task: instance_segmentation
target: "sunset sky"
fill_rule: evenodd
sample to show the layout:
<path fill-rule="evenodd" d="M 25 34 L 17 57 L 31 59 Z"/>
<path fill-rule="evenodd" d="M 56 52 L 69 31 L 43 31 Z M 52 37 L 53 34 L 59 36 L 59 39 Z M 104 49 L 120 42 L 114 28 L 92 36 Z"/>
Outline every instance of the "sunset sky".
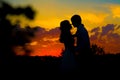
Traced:
<path fill-rule="evenodd" d="M 21 21 L 21 26 L 23 27 L 28 24 L 32 27 L 34 27 L 39 26 L 40 28 L 38 32 L 36 33 L 36 37 L 37 38 L 33 39 L 32 47 L 34 48 L 34 53 L 31 55 L 52 55 L 56 56 L 60 55 L 60 53 L 63 47 L 63 43 L 62 45 L 59 41 L 58 42 L 60 33 L 58 26 L 59 27 L 61 21 L 65 19 L 70 20 L 71 16 L 75 14 L 79 14 L 82 18 L 82 22 L 85 26 L 89 33 L 91 41 L 91 43 L 95 43 L 103 47 L 107 52 L 116 53 L 120 52 L 120 42 L 119 44 L 120 38 L 120 0 L 3 0 L 12 4 L 12 6 L 16 7 L 21 6 L 23 7 L 28 5 L 32 6 L 32 7 L 36 12 L 37 13 L 34 20 L 32 21 L 27 20 L 23 17 L 22 16 L 16 17 L 12 16 L 8 16 L 14 24 L 14 21 L 19 18 Z"/>

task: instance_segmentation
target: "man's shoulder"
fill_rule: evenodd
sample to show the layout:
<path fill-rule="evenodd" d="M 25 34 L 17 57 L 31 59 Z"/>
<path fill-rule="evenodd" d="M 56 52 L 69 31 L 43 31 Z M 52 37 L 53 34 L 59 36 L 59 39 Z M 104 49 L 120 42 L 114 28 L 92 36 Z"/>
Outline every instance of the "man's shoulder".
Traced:
<path fill-rule="evenodd" d="M 81 24 L 77 27 L 78 29 L 79 30 L 84 28 L 84 24 Z"/>
<path fill-rule="evenodd" d="M 77 31 L 79 32 L 87 30 L 86 29 L 82 23 L 78 28 Z"/>

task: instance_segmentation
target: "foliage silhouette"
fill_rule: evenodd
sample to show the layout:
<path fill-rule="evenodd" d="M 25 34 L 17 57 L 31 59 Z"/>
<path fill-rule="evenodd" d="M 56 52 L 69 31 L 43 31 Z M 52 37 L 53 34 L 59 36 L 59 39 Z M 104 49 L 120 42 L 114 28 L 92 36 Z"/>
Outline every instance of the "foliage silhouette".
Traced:
<path fill-rule="evenodd" d="M 104 49 L 100 47 L 95 44 L 92 44 L 91 47 L 91 51 L 92 55 L 104 55 L 105 53 Z"/>
<path fill-rule="evenodd" d="M 6 56 L 7 57 L 15 56 L 16 53 L 14 52 L 13 47 L 17 46 L 21 46 L 23 49 L 25 53 L 24 55 L 29 55 L 31 51 L 28 49 L 27 49 L 26 45 L 28 42 L 29 44 L 31 40 L 29 39 L 33 37 L 34 37 L 34 33 L 36 30 L 28 26 L 24 27 L 26 28 L 21 28 L 19 24 L 19 21 L 17 21 L 15 25 L 12 25 L 10 21 L 11 20 L 6 19 L 7 15 L 25 15 L 25 17 L 31 20 L 35 19 L 34 18 L 35 12 L 30 6 L 23 8 L 20 7 L 16 8 L 13 7 L 9 4 L 3 1 L 0 1 L 0 6 L 1 4 L 0 9 L 0 38 L 1 36 L 0 43 L 0 56 L 3 60 Z"/>

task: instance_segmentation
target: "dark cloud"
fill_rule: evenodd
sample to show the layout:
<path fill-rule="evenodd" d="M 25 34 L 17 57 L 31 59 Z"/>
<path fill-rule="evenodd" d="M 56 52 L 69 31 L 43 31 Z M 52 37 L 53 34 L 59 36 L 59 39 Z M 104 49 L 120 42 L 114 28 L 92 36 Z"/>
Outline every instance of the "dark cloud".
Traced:
<path fill-rule="evenodd" d="M 33 46 L 34 53 L 31 55 L 56 55 L 56 56 L 60 55 L 61 52 L 63 48 L 63 45 L 59 42 L 59 38 L 60 32 L 59 27 L 52 29 L 48 31 L 41 27 L 38 27 L 36 28 L 37 30 L 35 34 L 36 36 L 33 41 L 37 41 L 37 45 Z"/>
<path fill-rule="evenodd" d="M 35 35 L 36 37 L 43 38 L 45 36 L 46 32 L 47 31 L 43 28 L 38 26 L 34 28 L 36 30 Z"/>
<path fill-rule="evenodd" d="M 110 24 L 106 24 L 108 25 L 101 27 L 103 28 L 98 27 L 91 30 L 91 33 L 93 33 L 93 36 L 92 34 L 90 38 L 91 42 L 91 43 L 95 43 L 102 46 L 106 49 L 108 50 L 106 51 L 110 50 L 112 52 L 120 52 L 120 45 L 119 40 L 120 42 L 120 35 L 115 31 L 120 29 L 120 25 Z M 113 49 L 109 50 L 111 49 L 107 49 L 111 47 Z M 110 45 L 114 45 L 114 47 L 112 46 Z"/>
<path fill-rule="evenodd" d="M 33 41 L 37 41 L 38 42 L 37 46 L 38 44 L 38 47 L 42 49 L 45 44 L 46 46 L 46 51 L 48 47 L 49 49 L 50 47 L 50 46 L 52 47 L 50 48 L 55 47 L 57 48 L 58 47 L 58 49 L 61 45 L 59 41 L 59 37 L 60 33 L 59 27 L 57 27 L 48 31 L 45 29 L 41 27 L 37 27 L 37 30 L 35 34 L 36 35 Z M 44 49 L 45 49 L 45 48 L 44 47 Z M 57 46 L 57 47 L 56 47 L 56 46 Z"/>
<path fill-rule="evenodd" d="M 60 32 L 59 27 L 57 27 L 48 31 L 41 27 L 38 27 L 37 29 L 36 36 L 39 36 L 39 39 L 43 40 L 43 38 L 51 39 L 52 38 L 58 38 L 60 34 Z"/>
<path fill-rule="evenodd" d="M 97 39 L 97 38 L 100 33 L 99 30 L 100 32 L 100 28 L 98 27 L 93 29 L 92 28 L 91 33 L 93 33 L 95 34 L 91 36 L 91 40 L 93 40 Z"/>
<path fill-rule="evenodd" d="M 52 29 L 46 33 L 50 35 L 53 37 L 55 37 L 59 35 L 60 34 L 60 30 L 59 27 L 55 27 L 57 28 Z"/>
<path fill-rule="evenodd" d="M 116 29 L 116 30 L 120 29 L 120 24 Z"/>
<path fill-rule="evenodd" d="M 107 24 L 107 25 L 102 27 L 102 31 L 101 36 L 103 36 L 109 34 L 110 31 L 114 31 L 114 29 L 115 25 L 113 24 Z"/>
<path fill-rule="evenodd" d="M 100 31 L 100 28 L 98 27 L 93 29 L 92 28 L 91 33 L 93 32 L 97 33 L 96 32 Z"/>

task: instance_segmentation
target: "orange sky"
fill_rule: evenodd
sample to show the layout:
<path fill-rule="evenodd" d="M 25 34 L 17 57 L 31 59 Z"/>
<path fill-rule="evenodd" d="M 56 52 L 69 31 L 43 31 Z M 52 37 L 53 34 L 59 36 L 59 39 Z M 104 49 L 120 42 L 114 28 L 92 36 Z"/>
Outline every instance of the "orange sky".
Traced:
<path fill-rule="evenodd" d="M 64 48 L 62 44 L 59 41 L 59 36 L 60 32 L 58 28 L 55 27 L 59 27 L 61 21 L 65 19 L 69 20 L 70 21 L 71 16 L 75 14 L 79 14 L 82 18 L 82 22 L 85 26 L 89 33 L 91 39 L 91 43 L 96 43 L 103 47 L 104 47 L 107 52 L 111 52 L 113 53 L 120 52 L 120 42 L 119 44 L 120 38 L 120 1 L 118 0 L 76 0 L 34 0 L 4 0 L 6 1 L 13 5 L 14 7 L 18 6 L 22 6 L 23 7 L 29 5 L 31 5 L 33 8 L 37 13 L 35 17 L 35 20 L 31 21 L 27 20 L 24 16 L 12 16 L 8 15 L 7 18 L 11 20 L 12 23 L 16 23 L 15 22 L 18 18 L 21 22 L 21 26 L 23 27 L 26 25 L 31 25 L 29 26 L 34 27 L 38 26 L 42 29 L 37 33 L 37 35 L 35 39 L 33 39 L 33 43 L 32 47 L 34 51 L 32 55 L 51 55 L 56 56 L 60 55 L 61 50 Z M 49 31 L 44 31 L 46 30 L 51 30 Z"/>

